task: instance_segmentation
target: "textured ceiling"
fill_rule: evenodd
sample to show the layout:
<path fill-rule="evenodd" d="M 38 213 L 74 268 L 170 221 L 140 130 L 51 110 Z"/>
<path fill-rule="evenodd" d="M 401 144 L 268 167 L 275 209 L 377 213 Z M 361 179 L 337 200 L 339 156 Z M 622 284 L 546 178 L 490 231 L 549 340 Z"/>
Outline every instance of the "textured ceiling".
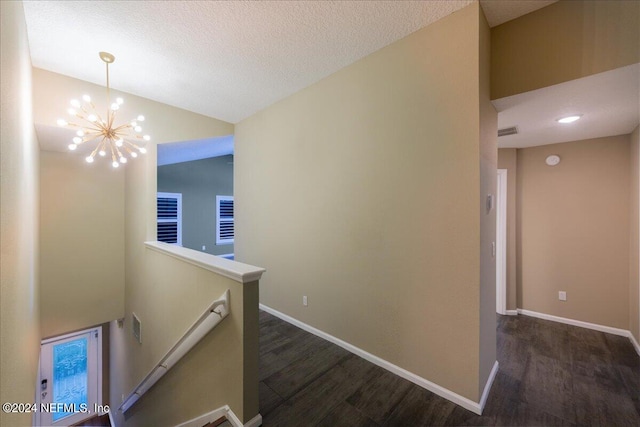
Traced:
<path fill-rule="evenodd" d="M 116 89 L 234 123 L 311 84 L 355 61 L 471 3 L 467 1 L 263 1 L 258 2 L 242 1 L 219 2 L 209 1 L 36 1 L 24 3 L 33 66 L 99 84 L 105 85 L 104 65 L 98 58 L 97 51 L 109 51 L 117 57 L 111 68 L 111 86 Z"/>
<path fill-rule="evenodd" d="M 517 126 L 519 134 L 497 138 L 500 148 L 514 147 L 519 148 L 631 133 L 638 124 L 640 115 L 640 63 L 544 88 L 492 101 L 498 112 L 498 128 Z M 563 116 L 582 114 L 582 119 L 570 124 L 559 124 L 556 120 Z"/>
<path fill-rule="evenodd" d="M 473 1 L 426 1 L 28 1 L 24 4 L 32 62 L 37 67 L 101 85 L 105 84 L 104 65 L 98 58 L 98 51 L 109 51 L 117 57 L 110 69 L 111 86 L 116 89 L 212 117 L 235 123 L 371 53 L 467 5 Z M 481 2 L 491 24 L 514 18 L 544 5 L 545 1 L 513 1 L 490 0 Z"/>

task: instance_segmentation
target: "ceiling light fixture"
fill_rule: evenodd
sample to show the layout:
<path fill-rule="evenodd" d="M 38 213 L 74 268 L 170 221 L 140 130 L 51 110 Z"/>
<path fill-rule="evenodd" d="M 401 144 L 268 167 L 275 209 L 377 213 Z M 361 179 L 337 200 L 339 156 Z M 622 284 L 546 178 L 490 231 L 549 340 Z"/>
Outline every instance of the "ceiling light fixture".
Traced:
<path fill-rule="evenodd" d="M 578 120 L 583 116 L 581 115 L 571 115 L 573 116 L 569 116 L 558 119 L 557 120 L 559 123 L 566 124 L 574 122 Z"/>
<path fill-rule="evenodd" d="M 70 100 L 71 107 L 67 111 L 73 117 L 83 120 L 83 124 L 72 123 L 62 119 L 57 120 L 58 126 L 76 128 L 76 134 L 68 148 L 72 151 L 76 150 L 78 146 L 86 142 L 100 140 L 90 155 L 85 158 L 86 162 L 93 163 L 96 154 L 104 158 L 110 152 L 113 166 L 115 168 L 127 162 L 127 154 L 132 158 L 136 158 L 138 153 L 145 154 L 147 150 L 135 142 L 140 141 L 150 141 L 150 135 L 141 135 L 142 129 L 139 123 L 145 120 L 144 116 L 140 115 L 126 123 L 116 126 L 115 121 L 116 113 L 124 102 L 122 98 L 117 98 L 115 103 L 111 103 L 110 98 L 109 73 L 109 65 L 115 61 L 115 57 L 107 52 L 99 52 L 100 59 L 106 63 L 107 114 L 104 120 L 98 113 L 89 95 L 83 95 L 82 102 L 76 99 Z"/>

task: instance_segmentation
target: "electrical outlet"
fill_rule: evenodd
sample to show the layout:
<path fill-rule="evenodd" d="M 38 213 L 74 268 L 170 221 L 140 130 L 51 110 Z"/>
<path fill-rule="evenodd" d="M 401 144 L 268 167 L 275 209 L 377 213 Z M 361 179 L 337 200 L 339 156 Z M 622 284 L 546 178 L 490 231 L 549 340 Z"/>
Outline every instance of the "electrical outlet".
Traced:
<path fill-rule="evenodd" d="M 206 250 L 206 246 L 204 245 L 202 245 L 202 250 L 205 251 Z"/>
<path fill-rule="evenodd" d="M 303 296 L 302 300 L 303 304 L 303 306 L 308 306 L 308 303 L 307 296 Z"/>
<path fill-rule="evenodd" d="M 567 299 L 567 296 L 565 291 L 559 291 L 559 300 L 564 301 L 568 300 Z"/>

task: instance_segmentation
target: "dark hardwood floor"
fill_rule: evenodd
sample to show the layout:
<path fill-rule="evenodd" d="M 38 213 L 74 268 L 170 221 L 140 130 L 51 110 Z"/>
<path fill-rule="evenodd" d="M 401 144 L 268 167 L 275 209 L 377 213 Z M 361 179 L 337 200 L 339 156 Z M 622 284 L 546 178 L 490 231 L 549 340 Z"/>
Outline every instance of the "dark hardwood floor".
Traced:
<path fill-rule="evenodd" d="M 482 417 L 470 412 L 337 346 L 261 311 L 260 316 L 260 409 L 265 427 L 278 426 L 480 426 L 640 426 L 640 358 L 627 338 L 524 316 L 498 316 L 497 338 L 499 369 Z"/>

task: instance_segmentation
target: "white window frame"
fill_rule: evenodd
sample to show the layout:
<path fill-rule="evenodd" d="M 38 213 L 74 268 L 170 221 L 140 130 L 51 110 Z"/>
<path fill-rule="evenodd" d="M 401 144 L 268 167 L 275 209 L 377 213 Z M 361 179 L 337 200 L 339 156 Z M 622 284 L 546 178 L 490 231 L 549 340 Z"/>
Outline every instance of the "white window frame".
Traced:
<path fill-rule="evenodd" d="M 157 192 L 157 198 L 172 198 L 177 200 L 177 217 L 175 220 L 171 218 L 157 218 L 157 206 L 156 209 L 156 215 L 157 223 L 166 223 L 177 222 L 177 241 L 175 244 L 182 247 L 182 193 Z M 156 240 L 157 238 L 157 230 L 156 232 Z"/>
<path fill-rule="evenodd" d="M 234 202 L 234 196 L 225 196 L 217 195 L 216 198 L 216 245 L 230 244 L 234 244 L 235 232 L 235 202 L 234 205 L 234 218 L 229 219 L 227 218 L 220 218 L 220 201 L 230 201 Z M 230 239 L 225 239 L 221 238 L 220 233 L 220 228 L 221 222 L 230 222 L 234 224 L 234 238 Z"/>

